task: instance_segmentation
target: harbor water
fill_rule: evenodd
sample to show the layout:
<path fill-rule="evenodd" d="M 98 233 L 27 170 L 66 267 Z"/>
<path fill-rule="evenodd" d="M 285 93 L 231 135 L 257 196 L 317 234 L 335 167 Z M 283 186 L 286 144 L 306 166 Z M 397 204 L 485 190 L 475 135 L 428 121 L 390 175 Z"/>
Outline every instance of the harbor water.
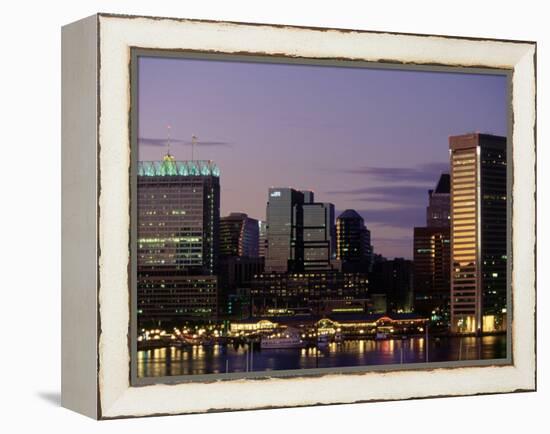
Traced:
<path fill-rule="evenodd" d="M 431 362 L 501 359 L 506 357 L 506 335 L 492 335 L 479 337 L 450 337 L 430 338 L 428 349 L 424 337 L 412 337 L 405 339 L 374 340 L 370 339 L 345 341 L 341 343 L 331 343 L 324 348 L 260 349 L 258 344 L 236 344 L 204 346 L 198 345 L 187 348 L 168 347 L 137 351 L 137 377 L 149 377 L 208 374 L 222 374 L 228 372 L 258 372 L 280 370 L 295 370 L 317 368 L 331 368 Z"/>

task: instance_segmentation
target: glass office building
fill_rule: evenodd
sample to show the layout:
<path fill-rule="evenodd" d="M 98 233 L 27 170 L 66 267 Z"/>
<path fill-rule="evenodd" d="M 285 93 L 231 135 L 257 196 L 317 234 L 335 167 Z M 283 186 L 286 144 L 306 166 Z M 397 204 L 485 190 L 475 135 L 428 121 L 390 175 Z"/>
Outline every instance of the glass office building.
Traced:
<path fill-rule="evenodd" d="M 303 229 L 304 271 L 323 270 L 328 270 L 332 269 L 332 261 L 335 257 L 336 236 L 334 219 L 335 217 L 334 205 L 330 203 L 317 203 L 313 202 L 313 193 L 310 192 L 309 201 L 303 205 Z"/>
<path fill-rule="evenodd" d="M 446 173 L 440 175 L 440 177 L 435 189 L 428 192 L 429 202 L 426 212 L 427 227 L 442 227 L 446 228 L 450 227 L 450 175 Z"/>
<path fill-rule="evenodd" d="M 219 169 L 212 161 L 177 161 L 168 153 L 162 161 L 138 162 L 137 191 L 137 262 L 138 280 L 137 284 L 138 322 L 152 324 L 199 317 L 210 318 L 215 317 L 217 309 L 217 281 L 216 272 L 218 264 L 219 244 L 220 196 Z"/>
<path fill-rule="evenodd" d="M 426 210 L 426 227 L 414 227 L 414 285 L 415 311 L 423 315 L 430 316 L 435 323 L 442 326 L 448 326 L 450 311 L 450 232 L 450 174 L 441 174 L 435 190 L 428 190 L 428 197 L 429 203 Z"/>
<path fill-rule="evenodd" d="M 267 245 L 267 226 L 266 221 L 262 220 L 258 220 L 259 234 L 259 253 L 258 251 L 259 256 L 264 258 L 266 257 Z"/>
<path fill-rule="evenodd" d="M 373 254 L 373 250 L 370 238 L 370 232 L 365 225 L 363 218 L 354 210 L 348 209 L 338 216 L 336 223 L 336 235 L 337 239 L 336 258 L 342 262 L 342 270 L 348 272 L 368 272 L 372 270 Z"/>
<path fill-rule="evenodd" d="M 246 213 L 232 213 L 229 215 L 221 218 L 220 223 L 220 256 L 234 256 L 259 257 L 259 224 L 258 220 L 251 218 Z"/>
<path fill-rule="evenodd" d="M 448 324 L 449 318 L 450 282 L 450 227 L 414 227 L 414 251 L 413 255 L 414 269 L 414 284 L 415 312 L 431 317 L 434 321 Z"/>
<path fill-rule="evenodd" d="M 334 220 L 334 205 L 330 203 L 318 203 L 314 201 L 314 193 L 310 191 L 298 191 L 291 188 L 270 188 L 266 213 L 267 217 L 266 231 L 267 245 L 265 268 L 266 273 L 281 273 L 299 271 L 332 270 L 332 262 L 335 257 L 336 235 Z"/>
<path fill-rule="evenodd" d="M 270 188 L 268 191 L 269 197 L 266 212 L 266 220 L 267 248 L 265 264 L 265 271 L 270 273 L 272 272 L 285 273 L 303 261 L 303 233 L 302 229 L 303 223 L 303 211 L 301 206 L 304 202 L 304 193 L 290 188 Z"/>
<path fill-rule="evenodd" d="M 506 330 L 507 296 L 507 177 L 506 137 L 475 133 L 449 137 L 451 165 L 451 259 L 452 263 L 451 282 L 451 331 L 461 333 L 476 333 Z"/>

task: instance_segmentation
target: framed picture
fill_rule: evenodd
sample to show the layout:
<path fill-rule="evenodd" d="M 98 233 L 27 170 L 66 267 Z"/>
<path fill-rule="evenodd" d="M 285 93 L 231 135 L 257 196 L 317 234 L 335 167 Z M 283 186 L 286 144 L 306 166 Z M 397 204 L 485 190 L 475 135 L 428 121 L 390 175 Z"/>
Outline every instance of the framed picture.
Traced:
<path fill-rule="evenodd" d="M 527 42 L 99 14 L 65 26 L 62 33 L 63 238 L 62 243 L 62 405 L 96 419 L 529 391 L 536 389 L 535 302 L 535 213 L 536 43 Z"/>

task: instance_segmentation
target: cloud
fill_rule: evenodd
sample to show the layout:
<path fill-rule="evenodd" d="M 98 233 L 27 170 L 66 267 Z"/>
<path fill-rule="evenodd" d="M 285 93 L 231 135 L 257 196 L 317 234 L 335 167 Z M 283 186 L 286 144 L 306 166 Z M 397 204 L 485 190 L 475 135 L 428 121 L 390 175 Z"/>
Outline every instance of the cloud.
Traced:
<path fill-rule="evenodd" d="M 368 228 L 370 224 L 375 224 L 381 226 L 387 226 L 410 230 L 412 235 L 413 228 L 416 226 L 421 226 L 425 224 L 425 214 L 426 210 L 424 206 L 401 206 L 399 207 L 380 209 L 361 209 L 356 211 L 363 217 Z M 341 211 L 336 214 L 339 215 Z"/>
<path fill-rule="evenodd" d="M 436 183 L 441 173 L 448 173 L 449 169 L 449 162 L 432 162 L 419 165 L 415 167 L 379 167 L 365 166 L 352 169 L 348 169 L 342 170 L 342 172 L 351 174 L 366 175 L 373 180 L 388 182 L 428 183 Z"/>
<path fill-rule="evenodd" d="M 403 204 L 420 204 L 427 203 L 428 189 L 426 186 L 407 185 L 387 185 L 383 186 L 375 186 L 356 189 L 332 191 L 325 192 L 326 194 L 335 195 L 345 195 L 354 196 L 351 200 L 353 201 L 375 203 L 390 203 L 398 205 Z"/>
<path fill-rule="evenodd" d="M 167 138 L 150 138 L 138 137 L 138 145 L 153 146 L 167 146 L 168 141 Z M 206 141 L 198 140 L 196 144 L 198 146 L 233 146 L 233 144 L 229 142 L 223 141 Z M 179 145 L 188 146 L 192 145 L 192 141 L 183 139 L 171 138 L 170 141 L 171 145 Z"/>
<path fill-rule="evenodd" d="M 446 163 L 429 163 L 410 168 L 396 167 L 387 168 L 373 167 L 365 167 L 358 169 L 352 169 L 351 172 L 368 175 L 369 179 L 365 180 L 366 187 L 327 191 L 326 195 L 344 196 L 351 202 L 364 203 L 363 207 L 372 207 L 376 209 L 363 211 L 371 216 L 370 220 L 375 222 L 379 218 L 392 219 L 396 209 L 401 209 L 406 214 L 402 217 L 406 222 L 406 216 L 414 217 L 418 221 L 418 216 L 425 213 L 425 208 L 428 203 L 428 190 L 435 188 L 441 174 L 449 170 Z M 378 185 L 370 185 L 371 181 Z M 406 224 L 398 224 L 402 228 Z M 388 205 L 393 206 L 388 209 Z"/>

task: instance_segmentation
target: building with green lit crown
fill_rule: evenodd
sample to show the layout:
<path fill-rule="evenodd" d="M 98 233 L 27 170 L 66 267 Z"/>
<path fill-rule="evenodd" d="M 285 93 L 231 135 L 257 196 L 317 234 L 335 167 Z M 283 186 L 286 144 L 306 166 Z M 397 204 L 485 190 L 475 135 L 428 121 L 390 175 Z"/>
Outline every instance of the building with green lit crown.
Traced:
<path fill-rule="evenodd" d="M 137 289 L 138 321 L 140 325 L 160 325 L 192 320 L 216 320 L 218 305 L 218 287 L 216 274 L 218 266 L 219 246 L 220 198 L 219 168 L 211 161 L 177 161 L 168 153 L 162 161 L 142 161 L 138 163 L 137 178 L 137 207 L 138 211 L 137 228 L 137 270 L 138 274 Z"/>

